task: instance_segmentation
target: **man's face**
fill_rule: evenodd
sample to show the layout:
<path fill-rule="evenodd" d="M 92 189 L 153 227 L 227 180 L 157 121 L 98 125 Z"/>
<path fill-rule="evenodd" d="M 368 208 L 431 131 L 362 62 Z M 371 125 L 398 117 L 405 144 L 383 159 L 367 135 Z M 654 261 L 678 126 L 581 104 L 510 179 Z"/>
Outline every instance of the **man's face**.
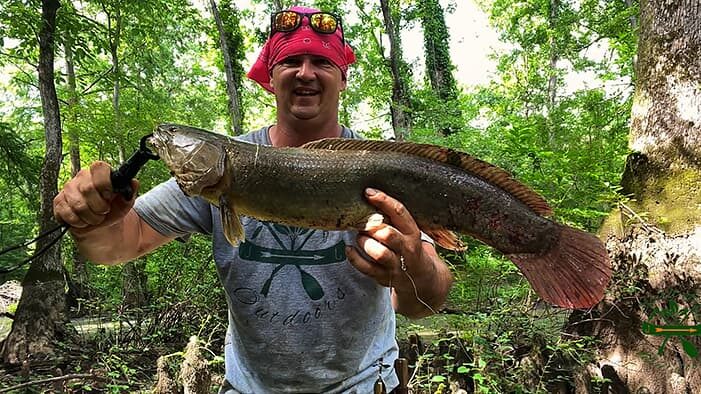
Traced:
<path fill-rule="evenodd" d="M 339 68 L 324 57 L 313 55 L 296 55 L 287 58 L 273 67 L 271 81 L 276 96 L 278 117 L 291 117 L 296 120 L 323 120 L 329 117 L 338 118 L 339 93 L 346 88 L 346 83 Z"/>

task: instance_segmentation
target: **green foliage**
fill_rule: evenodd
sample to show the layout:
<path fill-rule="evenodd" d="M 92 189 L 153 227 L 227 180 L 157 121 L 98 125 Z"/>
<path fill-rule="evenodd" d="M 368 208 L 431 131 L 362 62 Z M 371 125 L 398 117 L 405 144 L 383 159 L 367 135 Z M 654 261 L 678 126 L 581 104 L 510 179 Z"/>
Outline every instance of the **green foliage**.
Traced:
<path fill-rule="evenodd" d="M 418 3 L 418 13 L 420 17 L 424 33 L 424 45 L 426 68 L 426 73 L 429 78 L 432 87 L 434 91 L 441 100 L 446 101 L 455 100 L 457 97 L 457 84 L 452 74 L 453 68 L 451 60 L 449 44 L 449 34 L 446 25 L 443 10 L 438 0 L 420 0 Z"/>
<path fill-rule="evenodd" d="M 447 261 L 452 264 L 455 281 L 448 298 L 447 304 L 461 307 L 468 305 L 476 311 L 486 311 L 501 303 L 518 302 L 527 296 L 529 289 L 527 282 L 523 279 L 515 265 L 501 256 L 491 248 L 473 241 L 468 241 L 468 250 L 467 254 L 446 256 Z"/>
<path fill-rule="evenodd" d="M 0 207 L 0 249 L 29 241 L 38 232 L 37 213 L 39 206 L 39 195 L 36 189 L 41 163 L 38 153 L 41 139 L 35 138 L 36 133 L 14 128 L 11 124 L 14 118 L 18 120 L 16 115 L 12 114 L 4 118 L 8 120 L 6 124 L 0 117 L 0 174 L 0 199 L 3 203 Z M 21 248 L 0 256 L 0 269 L 7 269 L 13 267 L 18 263 L 31 255 L 32 248 Z M 22 271 L 5 274 L 0 274 L 0 281 L 12 279 L 21 279 Z"/>
<path fill-rule="evenodd" d="M 241 13 L 230 0 L 219 3 L 219 10 L 226 33 L 227 43 L 229 43 L 229 54 L 235 67 L 235 85 L 240 88 L 245 72 L 241 64 L 245 57 L 246 50 L 244 36 L 239 23 L 242 17 Z"/>
<path fill-rule="evenodd" d="M 434 392 L 442 384 L 454 384 L 477 393 L 548 393 L 559 387 L 573 387 L 574 371 L 590 362 L 593 358 L 594 341 L 588 337 L 575 337 L 563 338 L 560 333 L 567 321 L 568 312 L 541 306 L 535 307 L 511 300 L 494 302 L 489 313 L 482 312 L 473 307 L 458 319 L 442 324 L 437 336 L 416 355 L 416 363 L 410 367 L 415 368 L 413 386 L 421 392 Z M 428 338 L 425 333 L 425 328 L 419 325 L 412 325 L 408 332 L 424 332 L 424 338 Z"/>
<path fill-rule="evenodd" d="M 352 126 L 351 115 L 359 110 L 361 105 L 368 107 L 370 111 L 365 110 L 361 112 L 364 116 L 356 119 L 359 124 L 372 123 L 372 114 L 380 112 L 387 123 L 391 123 L 389 119 L 389 103 L 391 99 L 392 87 L 392 78 L 386 65 L 385 54 L 388 50 L 382 40 L 381 36 L 384 30 L 379 3 L 374 1 L 356 0 L 355 6 L 363 21 L 361 25 L 344 25 L 346 38 L 356 54 L 357 62 L 349 71 L 348 86 L 342 97 L 341 119 L 344 124 Z M 379 128 L 364 127 L 364 131 L 381 135 L 382 131 L 392 129 L 390 126 L 383 129 Z"/>

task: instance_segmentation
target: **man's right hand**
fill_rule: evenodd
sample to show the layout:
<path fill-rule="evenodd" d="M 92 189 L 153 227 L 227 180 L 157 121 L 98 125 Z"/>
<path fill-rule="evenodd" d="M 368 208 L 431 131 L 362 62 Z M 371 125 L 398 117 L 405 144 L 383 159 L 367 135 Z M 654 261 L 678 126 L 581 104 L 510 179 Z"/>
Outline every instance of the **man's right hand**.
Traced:
<path fill-rule="evenodd" d="M 70 225 L 73 234 L 83 234 L 98 228 L 109 226 L 123 219 L 133 206 L 135 198 L 127 201 L 119 194 L 113 192 L 110 176 L 111 168 L 107 163 L 99 161 L 92 164 L 89 169 L 83 169 L 72 179 L 68 182 L 55 198 L 53 202 L 54 215 L 57 221 Z M 132 179 L 132 187 L 135 197 L 138 187 L 138 181 Z"/>

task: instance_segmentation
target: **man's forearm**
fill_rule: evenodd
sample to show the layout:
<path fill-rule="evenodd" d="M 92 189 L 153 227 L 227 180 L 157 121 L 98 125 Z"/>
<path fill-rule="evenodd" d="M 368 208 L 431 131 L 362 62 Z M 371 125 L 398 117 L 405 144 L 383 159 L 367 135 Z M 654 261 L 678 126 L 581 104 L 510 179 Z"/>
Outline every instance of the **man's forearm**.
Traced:
<path fill-rule="evenodd" d="M 447 266 L 435 252 L 432 246 L 426 244 L 424 248 L 424 258 L 425 262 L 419 270 L 412 272 L 406 270 L 404 280 L 400 280 L 401 286 L 395 286 L 393 293 L 393 301 L 396 312 L 411 318 L 419 318 L 431 315 L 443 305 L 446 299 L 453 280 L 452 274 Z"/>
<path fill-rule="evenodd" d="M 113 265 L 133 260 L 145 254 L 168 241 L 168 238 L 158 234 L 141 220 L 135 211 L 131 210 L 122 220 L 105 227 L 100 227 L 88 232 L 79 230 L 71 232 L 81 255 L 91 261 L 100 264 Z"/>

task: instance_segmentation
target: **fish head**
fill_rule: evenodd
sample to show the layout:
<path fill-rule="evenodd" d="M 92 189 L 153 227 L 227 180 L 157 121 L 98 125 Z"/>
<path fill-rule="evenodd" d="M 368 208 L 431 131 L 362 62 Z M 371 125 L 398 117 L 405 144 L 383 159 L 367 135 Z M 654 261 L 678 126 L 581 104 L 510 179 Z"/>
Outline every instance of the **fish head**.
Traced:
<path fill-rule="evenodd" d="M 162 124 L 157 126 L 149 140 L 174 177 L 184 193 L 190 196 L 202 196 L 209 200 L 217 200 L 222 189 L 217 187 L 221 184 L 225 171 L 226 150 L 225 143 L 228 137 L 204 130 L 186 126 L 171 124 Z"/>

